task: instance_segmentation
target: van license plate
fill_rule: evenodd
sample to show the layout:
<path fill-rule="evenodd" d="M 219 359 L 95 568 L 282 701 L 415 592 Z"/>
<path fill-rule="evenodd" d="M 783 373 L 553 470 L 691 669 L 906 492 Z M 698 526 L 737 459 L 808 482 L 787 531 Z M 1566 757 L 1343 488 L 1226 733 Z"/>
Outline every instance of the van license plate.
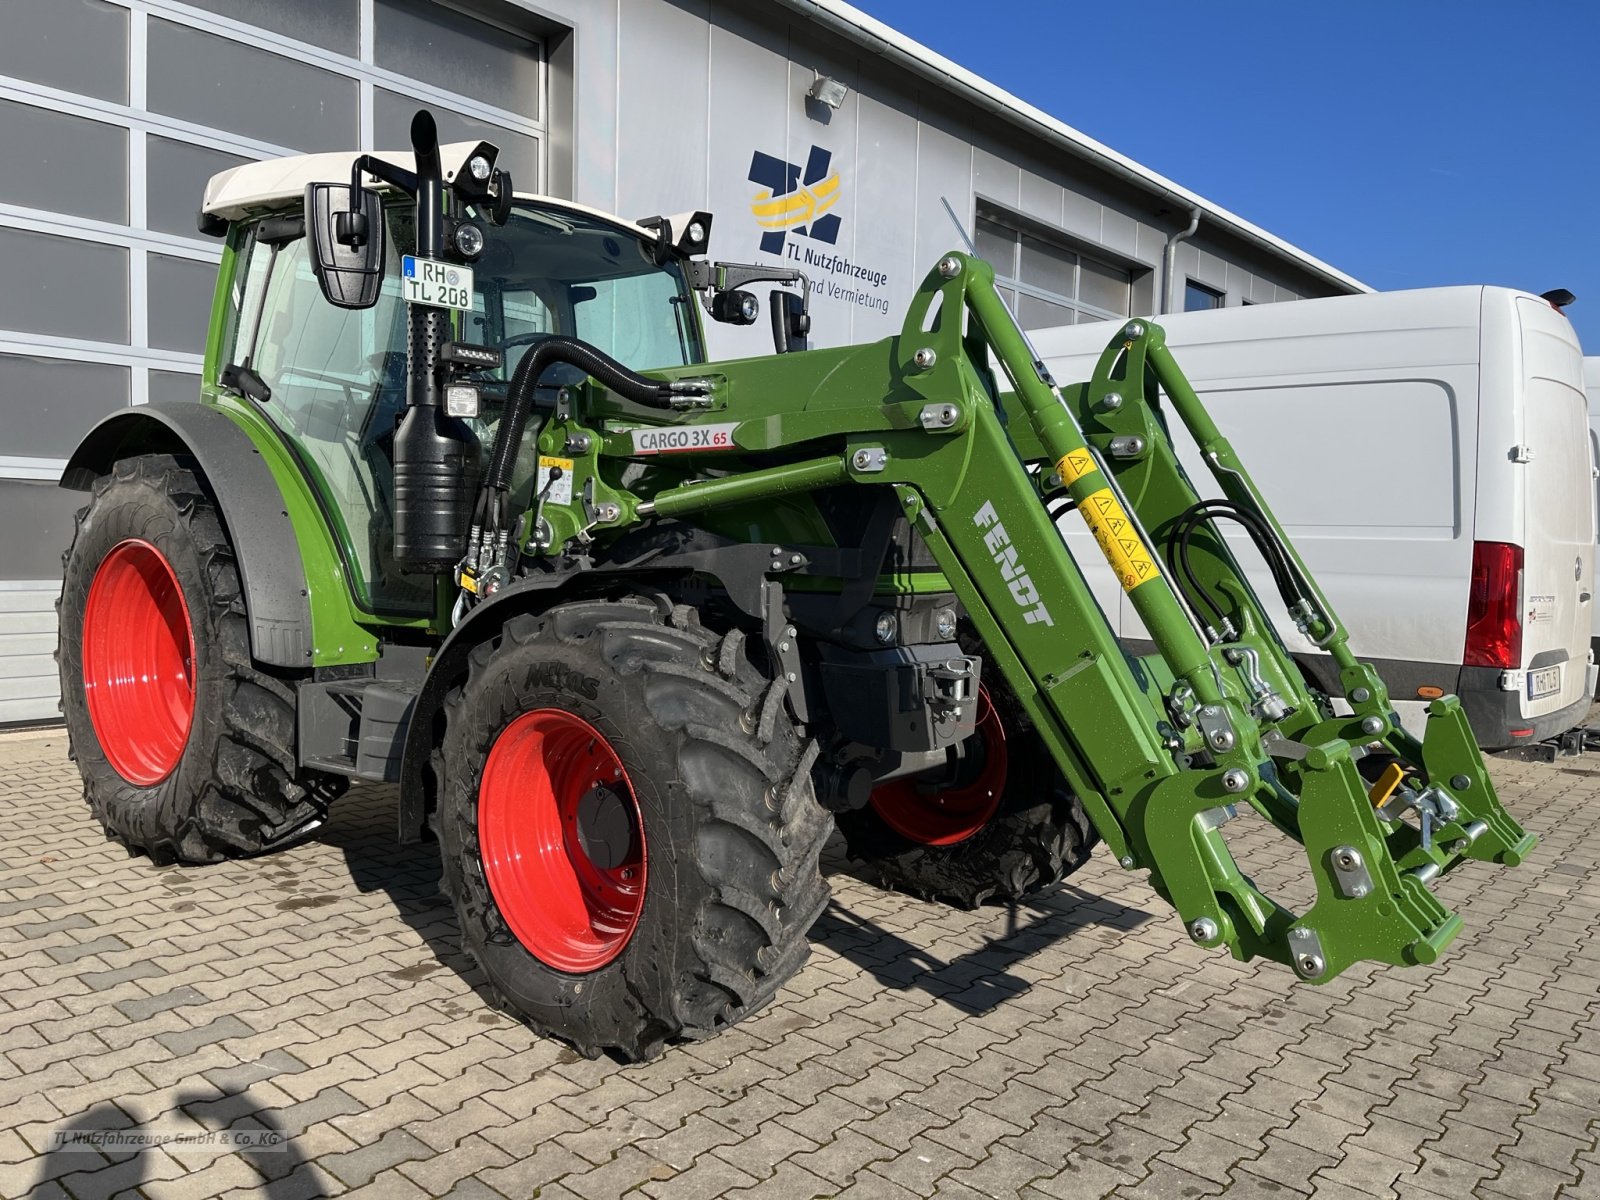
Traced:
<path fill-rule="evenodd" d="M 1530 670 L 1527 674 L 1527 696 L 1531 700 L 1557 693 L 1561 690 L 1561 666 L 1556 666 L 1535 670 Z"/>
<path fill-rule="evenodd" d="M 407 255 L 402 260 L 403 297 L 409 303 L 468 311 L 473 310 L 474 284 L 474 271 L 468 267 Z"/>

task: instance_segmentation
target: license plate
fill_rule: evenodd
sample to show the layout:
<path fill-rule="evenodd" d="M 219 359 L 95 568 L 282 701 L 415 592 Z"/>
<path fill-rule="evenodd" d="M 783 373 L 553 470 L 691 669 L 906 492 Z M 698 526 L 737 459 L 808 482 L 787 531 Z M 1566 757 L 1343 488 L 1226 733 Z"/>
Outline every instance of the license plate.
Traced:
<path fill-rule="evenodd" d="M 472 268 L 407 255 L 402 258 L 403 298 L 410 303 L 467 311 L 473 310 L 474 274 Z"/>
<path fill-rule="evenodd" d="M 1530 670 L 1527 674 L 1527 696 L 1531 700 L 1557 693 L 1561 690 L 1561 666 L 1557 666 L 1535 670 Z"/>

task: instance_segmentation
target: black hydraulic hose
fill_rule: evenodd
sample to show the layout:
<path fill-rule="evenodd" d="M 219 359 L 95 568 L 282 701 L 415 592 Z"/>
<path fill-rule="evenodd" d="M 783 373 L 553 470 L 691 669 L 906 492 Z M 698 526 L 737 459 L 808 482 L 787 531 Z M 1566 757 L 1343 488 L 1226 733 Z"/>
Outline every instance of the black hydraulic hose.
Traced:
<path fill-rule="evenodd" d="M 1269 536 L 1245 516 L 1236 512 L 1216 511 L 1206 515 L 1212 520 L 1231 520 L 1243 527 L 1261 555 L 1285 604 L 1291 606 L 1302 598 L 1277 547 L 1268 540 Z M 1191 523 L 1185 527 L 1179 542 L 1179 553 L 1187 565 L 1192 548 L 1192 537 L 1199 523 Z"/>
<path fill-rule="evenodd" d="M 1229 501 L 1220 501 L 1215 504 L 1221 515 L 1229 517 L 1251 532 L 1252 539 L 1267 563 L 1286 605 L 1310 598 L 1299 585 L 1305 581 L 1276 532 L 1258 513 Z"/>
<path fill-rule="evenodd" d="M 1182 566 L 1182 573 L 1201 593 L 1210 609 L 1222 616 L 1210 597 L 1200 585 L 1189 558 L 1193 535 L 1204 520 L 1230 519 L 1244 528 L 1261 555 L 1285 604 L 1291 607 L 1307 599 L 1296 577 L 1299 573 L 1275 533 L 1257 513 L 1225 500 L 1195 504 L 1177 518 L 1168 547 L 1169 564 L 1174 561 L 1173 551 Z"/>
<path fill-rule="evenodd" d="M 1169 572 L 1179 584 L 1179 588 L 1193 611 L 1205 622 L 1204 614 L 1200 610 L 1201 604 L 1213 614 L 1219 628 L 1224 619 L 1222 611 L 1205 589 L 1196 575 L 1186 553 L 1179 555 L 1179 539 L 1175 536 L 1168 539 L 1164 549 Z"/>
<path fill-rule="evenodd" d="M 538 380 L 548 366 L 558 362 L 570 364 L 632 402 L 660 409 L 669 409 L 676 391 L 671 384 L 639 375 L 592 345 L 573 338 L 555 335 L 538 342 L 523 356 L 514 373 L 508 396 L 506 409 L 496 434 L 489 467 L 484 478 L 484 486 L 501 492 L 508 488 L 512 469 L 530 411 Z"/>
<path fill-rule="evenodd" d="M 1240 525 L 1250 536 L 1280 587 L 1293 585 L 1287 576 L 1288 564 L 1271 531 L 1256 514 L 1227 500 L 1202 501 L 1183 512 L 1174 522 L 1173 540 L 1181 546 L 1188 548 L 1194 533 L 1203 521 L 1229 519 Z"/>

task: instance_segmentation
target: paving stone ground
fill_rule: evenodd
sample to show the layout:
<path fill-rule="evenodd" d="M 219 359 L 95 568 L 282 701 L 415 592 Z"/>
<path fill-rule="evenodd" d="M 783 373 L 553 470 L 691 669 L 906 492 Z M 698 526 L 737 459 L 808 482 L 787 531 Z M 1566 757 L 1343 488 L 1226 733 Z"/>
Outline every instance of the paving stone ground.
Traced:
<path fill-rule="evenodd" d="M 766 1012 L 725 1034 L 637 1066 L 585 1061 L 490 1009 L 462 955 L 431 849 L 393 844 L 394 793 L 368 788 L 345 798 L 318 839 L 268 859 L 200 868 L 157 867 L 105 841 L 85 809 L 59 732 L 0 736 L 0 1197 L 356 1196 L 513 1198 L 696 1197 L 1207 1197 L 1600 1197 L 1600 841 L 1600 767 L 1496 763 L 1494 773 L 1510 809 L 1544 839 L 1529 863 L 1515 871 L 1463 868 L 1438 889 L 1467 928 L 1438 965 L 1406 970 L 1360 967 L 1325 987 L 1298 986 L 1287 971 L 1196 949 L 1142 878 L 1119 871 L 1102 850 L 1059 896 L 1015 910 L 960 912 L 875 889 L 830 858 L 834 901 L 813 932 L 813 958 Z M 285 1149 L 44 1153 L 58 1129 L 279 1130 Z M 1248 870 L 1273 887 L 1296 878 L 1295 861 L 1261 821 L 1227 827 Z"/>

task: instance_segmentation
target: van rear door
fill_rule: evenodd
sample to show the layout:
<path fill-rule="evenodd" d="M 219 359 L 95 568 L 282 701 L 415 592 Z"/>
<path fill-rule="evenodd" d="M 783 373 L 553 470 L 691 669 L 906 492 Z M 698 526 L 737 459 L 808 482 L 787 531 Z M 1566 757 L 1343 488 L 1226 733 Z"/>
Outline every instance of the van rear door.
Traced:
<path fill-rule="evenodd" d="M 1523 482 L 1525 523 L 1523 545 L 1521 714 L 1532 721 L 1571 707 L 1588 695 L 1588 654 L 1594 607 L 1595 512 L 1589 430 L 1581 351 L 1569 321 L 1545 302 L 1526 295 L 1514 298 L 1521 343 L 1522 424 L 1525 444 L 1513 450 L 1513 457 L 1526 459 L 1518 469 Z"/>
<path fill-rule="evenodd" d="M 1584 358 L 1584 382 L 1588 400 L 1590 447 L 1594 463 L 1600 466 L 1600 357 L 1591 357 Z M 1592 601 L 1591 647 L 1600 659 L 1600 600 Z M 1597 523 L 1597 541 L 1600 541 L 1600 471 L 1595 471 L 1595 515 Z"/>

